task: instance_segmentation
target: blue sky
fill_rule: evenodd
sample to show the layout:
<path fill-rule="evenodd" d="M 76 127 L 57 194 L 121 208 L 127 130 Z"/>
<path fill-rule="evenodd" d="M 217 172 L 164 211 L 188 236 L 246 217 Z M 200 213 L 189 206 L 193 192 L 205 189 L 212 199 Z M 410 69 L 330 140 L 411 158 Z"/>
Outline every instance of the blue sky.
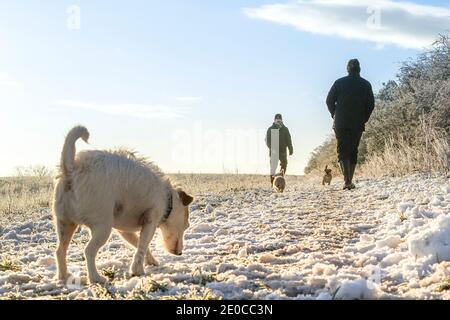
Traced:
<path fill-rule="evenodd" d="M 0 1 L 0 116 L 2 120 L 0 147 L 2 153 L 0 176 L 12 174 L 15 167 L 39 164 L 50 166 L 57 164 L 65 133 L 75 124 L 85 124 L 91 132 L 90 145 L 77 144 L 79 149 L 125 146 L 139 151 L 153 160 L 167 172 L 225 172 L 268 173 L 269 163 L 263 136 L 275 113 L 282 113 L 293 137 L 295 155 L 290 160 L 288 171 L 292 174 L 301 174 L 311 151 L 331 133 L 331 122 L 324 101 L 329 88 L 335 79 L 344 75 L 346 60 L 356 57 L 360 59 L 364 75 L 377 90 L 382 83 L 395 77 L 400 62 L 417 54 L 440 33 L 450 28 L 450 5 L 442 1 L 403 2 L 383 0 L 369 1 L 330 0 L 294 1 L 283 0 L 263 1 L 213 1 L 209 0 L 145 1 Z"/>

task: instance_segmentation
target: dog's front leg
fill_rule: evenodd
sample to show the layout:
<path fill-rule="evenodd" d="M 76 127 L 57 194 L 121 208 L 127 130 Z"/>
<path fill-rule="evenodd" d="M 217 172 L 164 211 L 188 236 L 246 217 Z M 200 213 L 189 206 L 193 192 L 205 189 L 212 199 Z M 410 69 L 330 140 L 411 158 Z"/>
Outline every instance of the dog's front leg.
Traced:
<path fill-rule="evenodd" d="M 144 264 L 144 260 L 146 252 L 148 248 L 149 244 L 153 237 L 156 229 L 156 224 L 152 223 L 144 225 L 140 233 L 137 249 L 132 263 L 130 273 L 134 276 L 140 276 L 145 275 Z"/>
<path fill-rule="evenodd" d="M 137 234 L 133 232 L 131 232 L 119 231 L 119 232 L 124 239 L 134 247 L 137 248 L 138 246 L 138 242 L 139 238 Z M 147 249 L 146 254 L 146 265 L 150 265 L 157 266 L 159 265 L 159 262 L 154 258 L 149 249 Z"/>

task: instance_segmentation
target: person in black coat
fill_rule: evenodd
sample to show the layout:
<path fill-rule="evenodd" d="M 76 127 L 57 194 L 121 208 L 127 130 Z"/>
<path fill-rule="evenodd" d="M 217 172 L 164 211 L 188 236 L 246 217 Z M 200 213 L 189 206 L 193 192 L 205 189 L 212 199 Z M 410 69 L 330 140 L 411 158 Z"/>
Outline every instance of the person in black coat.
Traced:
<path fill-rule="evenodd" d="M 356 188 L 352 181 L 357 163 L 358 149 L 362 134 L 365 129 L 365 125 L 368 121 L 374 109 L 375 101 L 371 84 L 360 76 L 361 67 L 358 59 L 353 59 L 349 61 L 347 66 L 348 76 L 338 79 L 333 85 L 329 92 L 326 102 L 330 113 L 334 121 L 334 129 L 337 141 L 337 149 L 340 166 L 343 173 L 345 182 L 344 189 L 350 190 Z"/>
<path fill-rule="evenodd" d="M 273 183 L 275 172 L 279 161 L 281 166 L 281 170 L 286 173 L 288 161 L 287 150 L 289 150 L 289 155 L 293 155 L 293 148 L 291 136 L 288 128 L 284 125 L 283 120 L 281 114 L 276 114 L 275 117 L 274 122 L 271 127 L 268 128 L 266 135 L 266 144 L 270 151 L 271 165 L 271 183 Z M 278 138 L 278 149 L 279 150 L 275 149 L 276 144 L 272 142 L 272 137 Z"/>

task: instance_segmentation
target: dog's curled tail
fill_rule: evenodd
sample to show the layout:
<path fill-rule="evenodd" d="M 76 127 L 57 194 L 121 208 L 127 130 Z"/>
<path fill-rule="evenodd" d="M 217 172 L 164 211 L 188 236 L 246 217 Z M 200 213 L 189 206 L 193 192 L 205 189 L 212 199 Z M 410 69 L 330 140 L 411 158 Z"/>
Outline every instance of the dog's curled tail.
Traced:
<path fill-rule="evenodd" d="M 74 163 L 76 150 L 75 145 L 76 141 L 81 138 L 87 143 L 89 138 L 89 133 L 87 129 L 83 126 L 76 126 L 70 130 L 65 139 L 65 142 L 62 150 L 60 166 L 61 174 L 65 178 L 67 186 L 70 186 L 71 181 L 71 177 L 74 169 Z"/>

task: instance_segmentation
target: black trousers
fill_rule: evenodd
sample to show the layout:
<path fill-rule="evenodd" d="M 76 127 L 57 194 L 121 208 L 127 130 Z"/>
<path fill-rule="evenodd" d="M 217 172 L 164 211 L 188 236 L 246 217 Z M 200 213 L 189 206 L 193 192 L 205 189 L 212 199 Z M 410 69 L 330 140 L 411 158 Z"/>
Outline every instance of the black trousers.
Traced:
<path fill-rule="evenodd" d="M 287 159 L 287 155 L 285 152 L 284 154 L 280 154 L 279 158 L 280 160 L 281 169 L 285 170 L 284 171 L 284 173 L 286 173 L 288 161 Z"/>
<path fill-rule="evenodd" d="M 352 164 L 357 164 L 358 153 L 358 149 L 362 135 L 363 131 L 362 129 L 354 129 L 341 128 L 337 129 L 334 129 L 337 141 L 337 150 L 339 162 L 340 161 L 349 159 Z"/>

